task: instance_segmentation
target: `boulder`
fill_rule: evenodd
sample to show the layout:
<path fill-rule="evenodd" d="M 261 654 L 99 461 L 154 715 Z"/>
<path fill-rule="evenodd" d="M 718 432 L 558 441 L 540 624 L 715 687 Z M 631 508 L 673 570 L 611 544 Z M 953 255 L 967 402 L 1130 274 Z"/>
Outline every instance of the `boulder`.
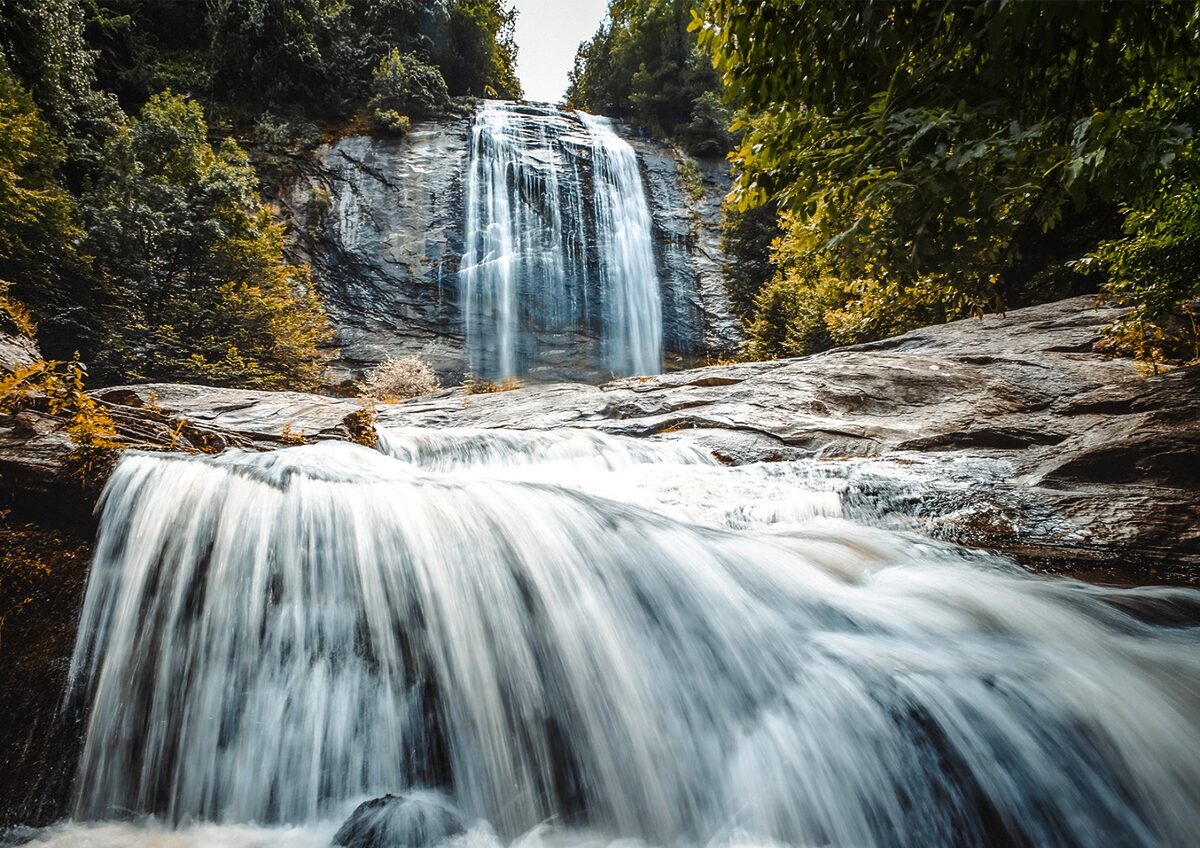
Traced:
<path fill-rule="evenodd" d="M 333 843 L 344 848 L 432 848 L 449 838 L 465 832 L 465 823 L 460 813 L 444 796 L 434 792 L 414 791 L 398 796 L 389 794 L 360 804 L 334 836 Z"/>
<path fill-rule="evenodd" d="M 0 329 L 0 373 L 10 373 L 20 367 L 29 365 L 41 359 L 41 355 L 36 343 L 32 339 Z"/>

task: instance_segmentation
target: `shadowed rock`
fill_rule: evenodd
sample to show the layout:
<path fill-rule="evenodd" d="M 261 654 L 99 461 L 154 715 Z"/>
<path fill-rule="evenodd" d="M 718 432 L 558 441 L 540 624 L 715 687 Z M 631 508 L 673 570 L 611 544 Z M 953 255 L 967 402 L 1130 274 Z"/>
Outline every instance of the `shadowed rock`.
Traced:
<path fill-rule="evenodd" d="M 465 832 L 465 824 L 459 812 L 442 796 L 436 793 L 419 791 L 396 796 L 390 794 L 360 804 L 333 837 L 334 844 L 346 848 L 432 848 L 447 839 Z"/>

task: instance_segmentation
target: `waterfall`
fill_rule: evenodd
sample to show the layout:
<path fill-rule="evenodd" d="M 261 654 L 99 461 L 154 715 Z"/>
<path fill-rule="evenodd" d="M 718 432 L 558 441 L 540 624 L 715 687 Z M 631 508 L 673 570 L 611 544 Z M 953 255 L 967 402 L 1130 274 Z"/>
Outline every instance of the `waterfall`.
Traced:
<path fill-rule="evenodd" d="M 470 163 L 466 183 L 466 249 L 460 270 L 468 345 L 473 371 L 483 377 L 525 376 L 564 359 L 600 374 L 655 374 L 662 366 L 662 305 L 651 234 L 651 220 L 636 154 L 605 119 L 535 106 L 503 102 L 485 102 L 473 121 Z"/>
<path fill-rule="evenodd" d="M 327 844 L 338 822 L 359 800 L 419 788 L 442 790 L 474 826 L 454 846 L 593 846 L 633 837 L 655 845 L 938 846 L 1190 846 L 1200 828 L 1200 660 L 1195 623 L 1200 593 L 1185 589 L 1114 589 L 1034 576 L 1002 559 L 852 521 L 846 495 L 795 462 L 727 469 L 684 442 L 646 442 L 571 430 L 537 433 L 381 429 L 379 453 L 349 443 L 309 445 L 267 454 L 229 452 L 212 458 L 127 453 L 108 484 L 71 675 L 76 692 L 90 704 L 77 782 L 76 821 L 57 835 L 69 846 L 71 833 L 122 834 L 119 844 L 158 845 L 171 825 L 200 845 Z"/>
<path fill-rule="evenodd" d="M 651 241 L 651 218 L 642 187 L 637 158 L 631 146 L 614 132 L 609 120 L 580 113 L 580 118 L 592 136 L 595 212 L 601 285 L 605 300 L 605 353 L 607 366 L 616 374 L 652 374 L 661 370 L 662 318 L 660 295 Z"/>

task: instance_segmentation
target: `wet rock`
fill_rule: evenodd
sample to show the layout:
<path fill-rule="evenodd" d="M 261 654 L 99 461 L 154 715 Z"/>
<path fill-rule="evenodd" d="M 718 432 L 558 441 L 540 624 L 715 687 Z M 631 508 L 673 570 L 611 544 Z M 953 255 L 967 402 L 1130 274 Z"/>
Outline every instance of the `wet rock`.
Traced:
<path fill-rule="evenodd" d="M 449 838 L 465 832 L 465 824 L 461 815 L 443 796 L 432 792 L 412 792 L 400 796 L 388 795 L 360 804 L 334 836 L 333 843 L 344 848 L 432 848 Z"/>
<path fill-rule="evenodd" d="M 1070 563 L 1111 565 L 1117 575 L 1138 567 L 1200 580 L 1200 367 L 1183 368 L 1154 377 L 1141 377 L 1130 360 L 1105 357 L 1093 351 L 1104 327 L 1121 313 L 1082 297 L 994 316 L 926 328 L 879 342 L 840 349 L 801 359 L 711 367 L 612 382 L 602 387 L 533 386 L 509 393 L 467 397 L 452 393 L 381 410 L 381 423 L 403 425 L 541 428 L 564 426 L 593 427 L 616 434 L 683 438 L 699 442 L 724 461 L 738 464 L 808 457 L 836 461 L 851 457 L 875 457 L 900 462 L 910 453 L 989 458 L 1002 462 L 1005 473 L 948 487 L 930 476 L 924 495 L 930 505 L 918 530 L 956 541 L 1008 551 L 1040 565 Z"/>
<path fill-rule="evenodd" d="M 1107 358 L 1091 350 L 1118 310 L 1096 308 L 1088 297 L 920 330 L 873 344 L 839 349 L 808 358 L 701 368 L 595 386 L 561 383 L 472 396 L 457 388 L 376 410 L 381 425 L 436 427 L 591 428 L 618 435 L 689 440 L 729 465 L 810 458 L 849 469 L 854 458 L 869 458 L 920 480 L 909 489 L 886 496 L 895 520 L 934 537 L 1011 553 L 1045 568 L 1101 567 L 1115 579 L 1144 579 L 1152 568 L 1161 576 L 1200 577 L 1200 368 L 1184 368 L 1146 379 L 1129 360 Z M 228 446 L 265 451 L 301 440 L 353 438 L 348 419 L 363 410 L 356 400 L 305 395 L 158 384 L 97 391 L 112 412 L 123 440 L 130 446 L 214 451 Z M 51 491 L 69 445 L 60 421 L 32 410 L 0 422 L 0 483 L 13 490 Z"/>

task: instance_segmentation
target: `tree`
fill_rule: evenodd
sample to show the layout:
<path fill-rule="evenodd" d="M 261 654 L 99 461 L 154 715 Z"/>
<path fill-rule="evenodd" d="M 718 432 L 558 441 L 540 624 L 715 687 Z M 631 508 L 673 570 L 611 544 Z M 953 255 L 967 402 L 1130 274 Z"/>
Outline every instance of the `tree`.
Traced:
<path fill-rule="evenodd" d="M 394 49 L 382 59 L 373 72 L 372 87 L 373 95 L 368 105 L 375 123 L 396 131 L 396 125 L 405 123 L 402 119 L 412 116 L 425 117 L 444 113 L 451 105 L 446 83 L 438 69 L 409 54 L 405 55 Z"/>
<path fill-rule="evenodd" d="M 95 89 L 94 55 L 85 42 L 83 34 L 85 15 L 81 0 L 0 0 L 0 40 L 13 72 L 24 81 L 45 118 L 65 142 L 69 156 L 66 162 L 69 180 L 76 188 L 96 164 L 104 141 L 124 118 L 113 97 Z"/>
<path fill-rule="evenodd" d="M 446 82 L 451 95 L 518 97 L 522 94 L 515 72 L 516 46 L 512 36 L 515 13 L 501 0 L 455 0 L 451 3 L 416 0 L 212 0 L 208 15 L 213 89 L 234 112 L 253 113 L 266 109 L 304 111 L 320 117 L 345 118 L 364 107 L 372 93 L 373 71 L 395 50 L 423 68 L 433 66 Z"/>
<path fill-rule="evenodd" d="M 611 0 L 607 18 L 592 39 L 580 45 L 571 74 L 566 103 L 572 107 L 631 120 L 645 126 L 654 136 L 679 143 L 696 155 L 722 155 L 729 149 L 728 112 L 715 94 L 720 90 L 720 81 L 687 31 L 691 4 L 688 0 Z"/>
<path fill-rule="evenodd" d="M 437 52 L 437 59 L 452 94 L 505 99 L 519 99 L 523 93 L 516 72 L 517 47 L 514 37 L 516 13 L 504 0 L 454 0 L 451 6 L 448 33 L 444 48 Z"/>
<path fill-rule="evenodd" d="M 39 320 L 62 321 L 71 307 L 69 292 L 64 291 L 61 278 L 71 267 L 75 253 L 74 244 L 80 234 L 76 224 L 74 198 L 59 184 L 59 170 L 65 160 L 66 150 L 50 125 L 42 118 L 31 96 L 0 57 L 0 281 L 12 285 L 15 296 L 30 306 Z"/>
<path fill-rule="evenodd" d="M 1156 190 L 1177 170 L 1198 116 L 1187 96 L 1200 83 L 1196 3 L 932 2 L 892 4 L 804 0 L 771 0 L 754 4 L 705 0 L 691 24 L 720 72 L 742 136 L 731 157 L 735 168 L 734 200 L 742 210 L 770 201 L 791 214 L 786 256 L 821 255 L 844 283 L 846 305 L 837 323 L 851 340 L 936 317 L 947 319 L 1025 301 L 1035 272 L 1023 259 L 1038 252 L 1067 270 L 1087 249 L 1054 256 L 1053 243 L 1081 244 L 1072 230 L 1104 231 L 1096 222 L 1115 221 L 1118 207 Z"/>
<path fill-rule="evenodd" d="M 283 257 L 283 231 L 257 197 L 255 174 L 241 149 L 229 139 L 214 151 L 207 141 L 208 129 L 198 103 L 166 92 L 150 99 L 139 116 L 109 142 L 97 183 L 81 200 L 89 248 L 104 290 L 101 349 L 96 360 L 108 376 L 134 380 L 165 379 L 276 388 L 312 386 L 319 378 L 322 365 L 317 346 L 328 337 L 327 324 L 305 267 L 288 264 Z"/>
<path fill-rule="evenodd" d="M 86 9 L 85 38 L 96 54 L 96 76 L 99 87 L 116 95 L 125 111 L 136 111 L 155 93 L 169 88 L 199 98 L 207 98 L 211 93 L 208 53 L 210 40 L 206 20 L 207 4 L 188 0 L 84 0 Z"/>

